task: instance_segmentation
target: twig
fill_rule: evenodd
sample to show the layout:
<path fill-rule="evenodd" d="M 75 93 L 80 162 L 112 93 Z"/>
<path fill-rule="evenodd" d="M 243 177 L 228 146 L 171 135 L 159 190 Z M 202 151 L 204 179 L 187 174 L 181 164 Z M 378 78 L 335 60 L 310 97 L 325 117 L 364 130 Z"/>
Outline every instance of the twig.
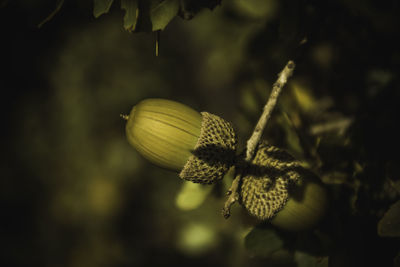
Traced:
<path fill-rule="evenodd" d="M 158 30 L 156 32 L 155 50 L 155 54 L 157 58 L 159 55 L 160 38 L 160 32 L 162 31 Z"/>
<path fill-rule="evenodd" d="M 276 104 L 278 98 L 284 85 L 286 84 L 288 78 L 292 75 L 295 65 L 293 61 L 289 61 L 282 71 L 283 72 L 279 73 L 277 81 L 274 83 L 272 91 L 268 100 L 264 107 L 262 115 L 261 115 L 257 124 L 251 136 L 247 142 L 246 156 L 245 160 L 249 162 L 254 155 L 256 147 L 262 135 L 263 131 L 272 112 Z"/>
<path fill-rule="evenodd" d="M 229 196 L 225 203 L 223 208 L 222 213 L 225 219 L 228 219 L 230 216 L 230 209 L 233 204 L 239 200 L 239 195 L 238 191 L 241 177 L 240 173 L 239 175 L 238 173 L 232 182 L 231 186 L 227 192 L 227 194 L 225 195 Z"/>
<path fill-rule="evenodd" d="M 274 84 L 269 98 L 265 106 L 257 124 L 251 136 L 247 142 L 245 162 L 251 162 L 255 153 L 256 148 L 259 142 L 263 132 L 274 108 L 276 104 L 282 89 L 286 83 L 288 79 L 293 73 L 295 67 L 295 63 L 293 61 L 289 61 L 281 72 L 279 73 L 277 81 Z M 231 186 L 227 193 L 229 197 L 226 201 L 222 212 L 225 218 L 229 218 L 230 214 L 230 209 L 233 204 L 239 200 L 239 186 L 241 178 L 241 174 L 237 174 L 233 181 Z"/>

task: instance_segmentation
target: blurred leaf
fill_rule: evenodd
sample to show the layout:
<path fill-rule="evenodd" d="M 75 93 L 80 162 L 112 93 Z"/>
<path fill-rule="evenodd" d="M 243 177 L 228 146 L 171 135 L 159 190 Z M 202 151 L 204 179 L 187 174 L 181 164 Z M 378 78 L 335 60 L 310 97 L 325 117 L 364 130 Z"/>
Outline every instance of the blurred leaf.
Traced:
<path fill-rule="evenodd" d="M 388 84 L 392 81 L 394 77 L 393 73 L 383 69 L 371 69 L 367 75 L 368 91 L 368 96 L 373 97 L 386 88 Z"/>
<path fill-rule="evenodd" d="M 97 18 L 103 14 L 108 12 L 113 2 L 113 0 L 94 0 L 94 4 L 93 13 L 94 17 Z"/>
<path fill-rule="evenodd" d="M 345 172 L 337 171 L 333 171 L 331 172 L 326 172 L 321 178 L 324 184 L 345 184 L 348 182 L 349 176 Z"/>
<path fill-rule="evenodd" d="M 335 133 L 338 135 L 344 135 L 344 134 L 351 125 L 353 123 L 354 119 L 349 117 L 342 117 L 338 118 L 332 118 L 327 121 L 321 123 L 315 124 L 310 127 L 310 134 L 318 136 L 324 134 L 331 133 Z"/>
<path fill-rule="evenodd" d="M 121 9 L 125 10 L 124 21 L 124 29 L 130 32 L 135 30 L 138 17 L 139 10 L 138 9 L 138 0 L 121 0 Z"/>
<path fill-rule="evenodd" d="M 293 94 L 298 103 L 299 107 L 305 112 L 311 112 L 317 109 L 318 105 L 317 104 L 318 102 L 313 95 L 312 96 L 311 90 L 304 85 L 297 81 L 294 81 L 290 83 Z"/>
<path fill-rule="evenodd" d="M 171 20 L 177 15 L 179 8 L 179 0 L 165 0 L 160 2 L 156 0 L 157 3 L 152 4 L 151 8 L 150 17 L 151 15 L 152 29 L 153 31 L 162 30 L 166 27 Z"/>
<path fill-rule="evenodd" d="M 257 96 L 254 91 L 252 87 L 251 88 L 250 85 L 244 88 L 241 92 L 240 100 L 240 104 L 244 111 L 248 114 L 257 114 L 258 116 L 258 113 L 262 107 L 257 100 Z"/>
<path fill-rule="evenodd" d="M 192 255 L 196 255 L 201 254 L 210 250 L 215 246 L 218 240 L 216 233 L 215 228 L 209 225 L 202 223 L 190 223 L 183 226 L 180 231 L 178 240 L 177 241 L 177 245 L 180 250 L 186 254 Z"/>
<path fill-rule="evenodd" d="M 211 0 L 195 1 L 187 0 L 183 1 L 177 0 L 149 0 L 145 1 L 133 0 L 121 0 L 121 9 L 125 10 L 124 21 L 124 28 L 130 32 L 145 32 L 163 30 L 180 11 L 182 16 L 182 14 L 191 14 L 183 17 L 185 18 L 188 16 L 192 17 L 203 8 L 209 8 L 211 9 L 221 2 L 219 0 Z M 94 4 L 93 15 L 97 18 L 103 14 L 108 12 L 114 0 L 94 0 Z"/>
<path fill-rule="evenodd" d="M 278 121 L 282 126 L 286 134 L 286 142 L 291 151 L 292 152 L 297 153 L 294 155 L 301 155 L 303 154 L 303 150 L 298 133 L 296 130 L 296 126 L 293 119 L 296 119 L 296 115 L 298 115 L 294 113 L 291 117 L 288 113 L 284 112 L 282 117 L 278 117 Z"/>
<path fill-rule="evenodd" d="M 400 194 L 400 180 L 396 181 L 394 181 L 390 179 L 388 179 L 388 181 L 393 189 L 394 190 L 398 193 Z"/>
<path fill-rule="evenodd" d="M 236 7 L 238 12 L 251 18 L 263 18 L 272 16 L 276 11 L 277 7 L 277 1 L 273 0 L 235 0 L 233 2 Z"/>
<path fill-rule="evenodd" d="M 245 238 L 245 246 L 248 251 L 252 254 L 257 256 L 268 257 L 274 252 L 282 248 L 283 246 L 283 241 L 273 228 L 264 226 L 257 226 L 250 231 Z"/>
<path fill-rule="evenodd" d="M 389 237 L 400 237 L 400 200 L 397 201 L 397 202 L 392 205 L 380 221 L 379 220 L 378 227 L 378 233 L 380 236 Z"/>
<path fill-rule="evenodd" d="M 182 18 L 187 19 L 192 19 L 198 12 L 204 8 L 208 8 L 212 10 L 214 8 L 221 3 L 221 0 L 182 0 L 180 6 L 179 14 Z"/>
<path fill-rule="evenodd" d="M 328 43 L 321 43 L 316 45 L 312 52 L 312 57 L 314 61 L 319 67 L 324 68 L 329 68 L 332 64 L 332 62 L 334 58 L 334 53 L 333 49 L 332 44 Z"/>
<path fill-rule="evenodd" d="M 300 251 L 296 251 L 294 255 L 294 257 L 298 267 L 328 267 L 329 259 L 328 257 L 316 257 Z"/>
<path fill-rule="evenodd" d="M 197 208 L 203 203 L 207 196 L 212 190 L 213 186 L 207 185 L 198 184 L 190 182 L 185 181 L 182 186 L 179 193 L 177 194 L 175 203 L 178 208 L 182 210 L 192 210 Z"/>

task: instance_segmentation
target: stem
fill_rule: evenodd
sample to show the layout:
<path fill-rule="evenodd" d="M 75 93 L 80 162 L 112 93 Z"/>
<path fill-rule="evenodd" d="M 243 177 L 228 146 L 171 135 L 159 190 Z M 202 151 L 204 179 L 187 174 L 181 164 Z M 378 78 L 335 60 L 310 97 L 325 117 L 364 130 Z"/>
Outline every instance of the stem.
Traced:
<path fill-rule="evenodd" d="M 159 56 L 159 52 L 160 38 L 160 32 L 162 31 L 158 30 L 156 32 L 155 50 L 155 54 L 157 58 Z"/>
<path fill-rule="evenodd" d="M 279 96 L 284 86 L 287 82 L 288 78 L 292 75 L 295 67 L 295 63 L 293 61 L 289 61 L 281 72 L 278 74 L 278 78 L 274 84 L 269 98 L 258 121 L 252 134 L 247 143 L 245 162 L 251 162 L 254 156 L 256 148 L 259 142 L 263 132 L 269 119 L 276 104 Z M 225 203 L 222 213 L 225 218 L 229 218 L 230 214 L 230 209 L 233 204 L 239 200 L 239 186 L 241 179 L 241 175 L 237 174 L 233 181 L 231 186 L 227 193 L 228 197 L 229 196 Z"/>
<path fill-rule="evenodd" d="M 223 208 L 222 213 L 225 219 L 228 219 L 230 216 L 230 209 L 233 204 L 239 200 L 239 195 L 238 191 L 240 182 L 240 179 L 241 177 L 239 173 L 234 179 L 231 186 L 227 192 L 228 197 L 229 196 L 225 203 Z"/>

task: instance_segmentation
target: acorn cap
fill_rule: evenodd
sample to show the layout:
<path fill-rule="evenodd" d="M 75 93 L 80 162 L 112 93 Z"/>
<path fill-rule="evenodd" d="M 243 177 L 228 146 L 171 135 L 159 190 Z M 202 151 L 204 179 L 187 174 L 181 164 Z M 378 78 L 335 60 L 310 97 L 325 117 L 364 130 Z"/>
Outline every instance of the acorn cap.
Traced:
<path fill-rule="evenodd" d="M 242 176 L 242 182 L 240 192 L 240 201 L 250 214 L 262 220 L 272 219 L 285 205 L 288 200 L 289 196 L 288 190 L 290 185 L 299 180 L 300 176 L 297 170 L 302 167 L 292 156 L 285 151 L 269 145 L 263 140 L 258 146 L 256 154 L 250 164 L 246 164 L 243 168 L 239 169 Z"/>
<path fill-rule="evenodd" d="M 142 101 L 133 108 L 128 118 L 126 133 L 128 141 L 140 154 L 153 163 L 161 167 L 180 172 L 179 176 L 183 179 L 198 183 L 209 184 L 223 178 L 229 167 L 233 165 L 237 143 L 235 131 L 230 123 L 215 115 L 205 112 L 200 113 L 183 104 L 174 101 L 162 99 L 147 99 Z"/>
<path fill-rule="evenodd" d="M 179 176 L 183 179 L 197 183 L 210 184 L 218 180 L 222 179 L 225 174 L 234 163 L 235 153 L 237 146 L 237 138 L 234 129 L 230 123 L 215 115 L 206 112 L 202 112 L 202 123 L 200 135 L 192 153 Z"/>

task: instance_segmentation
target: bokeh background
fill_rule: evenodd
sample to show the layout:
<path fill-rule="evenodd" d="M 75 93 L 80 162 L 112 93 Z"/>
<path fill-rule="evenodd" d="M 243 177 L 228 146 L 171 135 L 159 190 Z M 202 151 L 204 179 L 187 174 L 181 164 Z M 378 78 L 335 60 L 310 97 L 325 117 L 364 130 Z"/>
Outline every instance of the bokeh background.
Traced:
<path fill-rule="evenodd" d="M 398 148 L 398 117 L 400 45 L 399 40 L 399 1 L 329 1 L 225 0 L 212 11 L 205 9 L 189 21 L 176 17 L 161 34 L 159 57 L 154 56 L 155 33 L 129 33 L 123 29 L 123 13 L 117 0 L 107 14 L 94 18 L 92 1 L 66 1 L 60 11 L 39 29 L 37 25 L 55 9 L 56 1 L 0 1 L 1 65 L 0 84 L 3 121 L 0 198 L 1 212 L 0 260 L 3 266 L 320 266 L 400 266 L 399 202 L 400 188 Z M 125 137 L 125 123 L 118 115 L 128 113 L 134 104 L 148 97 L 160 97 L 179 101 L 196 109 L 220 115 L 234 124 L 239 134 L 241 149 L 251 133 L 278 73 L 290 58 L 296 61 L 297 67 L 266 129 L 265 137 L 270 143 L 283 148 L 307 163 L 326 185 L 331 195 L 331 206 L 326 219 L 315 229 L 306 233 L 286 233 L 252 218 L 237 204 L 229 221 L 220 214 L 232 178 L 230 173 L 222 182 L 212 186 L 197 186 L 181 181 L 177 174 L 155 167 L 142 158 L 128 143 Z M 390 223 L 380 221 L 390 215 Z"/>

